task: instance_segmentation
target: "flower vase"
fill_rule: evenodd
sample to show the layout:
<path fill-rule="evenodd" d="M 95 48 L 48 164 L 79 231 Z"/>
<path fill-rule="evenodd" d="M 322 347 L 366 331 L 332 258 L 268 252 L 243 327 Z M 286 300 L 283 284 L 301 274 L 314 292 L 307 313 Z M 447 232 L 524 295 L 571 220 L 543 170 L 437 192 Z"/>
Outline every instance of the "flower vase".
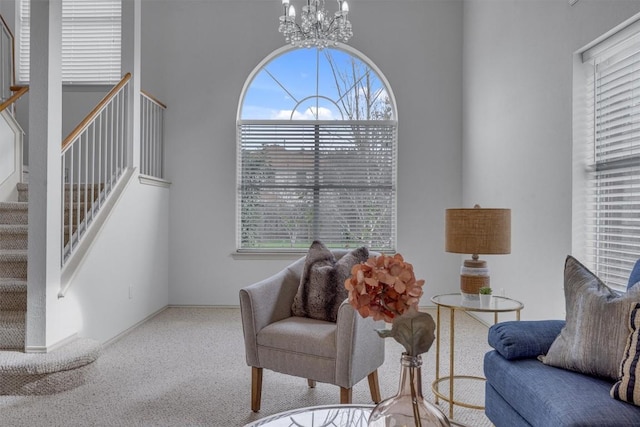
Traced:
<path fill-rule="evenodd" d="M 481 308 L 490 308 L 492 301 L 492 295 L 490 294 L 481 294 L 479 295 L 480 299 L 480 304 Z"/>
<path fill-rule="evenodd" d="M 368 421 L 368 427 L 423 427 L 450 426 L 448 419 L 440 409 L 424 399 L 422 392 L 421 371 L 422 359 L 420 355 L 414 356 L 403 353 L 401 360 L 401 369 L 398 393 L 393 397 L 383 400 L 373 409 Z"/>

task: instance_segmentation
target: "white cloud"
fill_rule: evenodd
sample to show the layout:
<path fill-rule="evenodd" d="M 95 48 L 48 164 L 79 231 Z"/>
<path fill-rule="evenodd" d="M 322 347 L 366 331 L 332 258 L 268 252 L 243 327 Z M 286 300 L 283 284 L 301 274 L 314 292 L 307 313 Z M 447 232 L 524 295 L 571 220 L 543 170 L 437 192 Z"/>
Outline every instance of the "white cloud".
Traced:
<path fill-rule="evenodd" d="M 292 115 L 292 110 L 281 110 L 276 113 L 272 116 L 272 119 L 279 120 L 287 120 L 291 119 L 296 120 L 316 120 L 316 107 L 310 107 L 302 113 L 298 111 L 293 112 L 293 118 Z M 334 120 L 335 118 L 332 111 L 330 109 L 323 107 L 319 107 L 317 110 L 319 120 Z"/>

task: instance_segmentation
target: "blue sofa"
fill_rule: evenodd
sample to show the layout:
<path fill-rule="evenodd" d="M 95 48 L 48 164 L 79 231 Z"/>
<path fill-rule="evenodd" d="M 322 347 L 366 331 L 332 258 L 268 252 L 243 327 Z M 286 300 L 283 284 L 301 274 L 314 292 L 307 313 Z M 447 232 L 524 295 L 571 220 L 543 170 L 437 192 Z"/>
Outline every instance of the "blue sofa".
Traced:
<path fill-rule="evenodd" d="M 565 324 L 565 320 L 544 320 L 538 321 L 504 322 L 491 326 L 488 336 L 489 345 L 494 349 L 486 354 L 484 360 L 484 371 L 486 379 L 485 414 L 498 427 L 558 427 L 581 426 L 607 427 L 640 426 L 640 407 L 613 399 L 610 395 L 610 390 L 614 382 L 546 365 L 537 359 L 538 355 L 546 354 L 551 345 Z M 628 288 L 640 280 L 640 259 L 634 267 L 629 279 Z"/>

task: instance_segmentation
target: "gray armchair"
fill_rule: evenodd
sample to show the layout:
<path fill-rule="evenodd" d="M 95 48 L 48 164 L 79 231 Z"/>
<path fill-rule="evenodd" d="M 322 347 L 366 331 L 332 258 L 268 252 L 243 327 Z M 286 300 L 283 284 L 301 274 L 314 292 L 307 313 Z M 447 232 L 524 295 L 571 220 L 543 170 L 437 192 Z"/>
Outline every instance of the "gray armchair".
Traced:
<path fill-rule="evenodd" d="M 262 374 L 264 368 L 277 372 L 307 378 L 309 387 L 314 387 L 317 381 L 340 386 L 340 404 L 352 403 L 352 386 L 367 376 L 373 402 L 377 403 L 381 400 L 376 369 L 384 363 L 384 341 L 374 330 L 383 327 L 384 323 L 362 318 L 346 300 L 340 306 L 336 323 L 301 317 L 292 316 L 291 307 L 299 285 L 305 260 L 301 258 L 275 275 L 245 288 L 240 291 L 240 300 L 247 364 L 252 367 L 252 388 L 251 409 L 255 412 L 260 411 Z M 346 254 L 347 250 L 333 250 L 336 260 Z"/>

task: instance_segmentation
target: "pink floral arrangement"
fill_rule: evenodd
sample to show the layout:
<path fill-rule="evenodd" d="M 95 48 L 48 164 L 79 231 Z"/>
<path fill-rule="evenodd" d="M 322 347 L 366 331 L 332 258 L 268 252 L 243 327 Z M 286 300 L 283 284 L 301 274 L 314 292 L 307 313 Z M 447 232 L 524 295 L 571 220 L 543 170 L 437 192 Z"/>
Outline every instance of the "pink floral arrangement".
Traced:
<path fill-rule="evenodd" d="M 382 254 L 352 267 L 351 275 L 345 282 L 345 287 L 348 291 L 348 300 L 363 318 L 371 317 L 375 320 L 382 320 L 393 325 L 391 330 L 376 330 L 378 334 L 384 338 L 392 337 L 404 347 L 408 355 L 415 356 L 428 351 L 434 339 L 435 322 L 431 316 L 418 310 L 418 302 L 423 293 L 424 280 L 416 280 L 412 264 L 404 261 L 402 255 L 398 254 L 391 256 Z"/>
<path fill-rule="evenodd" d="M 404 261 L 402 255 L 398 254 L 391 256 L 382 254 L 376 257 L 369 258 L 366 262 L 355 265 L 351 271 L 351 277 L 344 282 L 349 294 L 349 302 L 359 313 L 363 317 L 371 317 L 375 320 L 382 320 L 391 323 L 395 317 L 403 314 L 412 306 L 416 306 L 423 293 L 424 280 L 416 280 L 412 264 Z"/>

